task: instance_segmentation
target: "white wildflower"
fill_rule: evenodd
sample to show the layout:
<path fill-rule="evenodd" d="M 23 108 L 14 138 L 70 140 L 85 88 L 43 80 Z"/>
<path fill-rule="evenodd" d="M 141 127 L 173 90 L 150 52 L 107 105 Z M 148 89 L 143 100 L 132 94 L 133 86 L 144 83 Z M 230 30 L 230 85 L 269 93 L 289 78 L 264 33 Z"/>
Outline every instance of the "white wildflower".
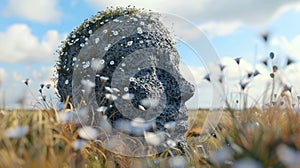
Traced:
<path fill-rule="evenodd" d="M 127 100 L 132 100 L 134 98 L 134 94 L 128 93 L 124 94 L 122 97 L 122 99 Z"/>
<path fill-rule="evenodd" d="M 115 93 L 119 93 L 120 91 L 120 90 L 116 88 L 112 88 L 114 94 Z"/>
<path fill-rule="evenodd" d="M 99 109 L 98 107 L 96 111 L 99 112 L 104 113 L 107 109 L 107 107 L 105 106 L 100 106 Z"/>
<path fill-rule="evenodd" d="M 26 126 L 17 126 L 15 127 L 6 129 L 4 133 L 4 137 L 5 136 L 9 138 L 18 138 L 23 136 L 27 134 L 29 130 L 30 129 Z"/>
<path fill-rule="evenodd" d="M 291 148 L 284 144 L 280 144 L 276 149 L 276 152 L 279 159 L 286 167 L 298 167 L 296 166 L 300 165 L 300 153 L 294 149 Z"/>
<path fill-rule="evenodd" d="M 232 166 L 234 168 L 263 168 L 263 166 L 257 161 L 253 159 L 249 158 L 243 158 L 235 162 Z"/>
<path fill-rule="evenodd" d="M 76 131 L 78 132 L 78 133 L 81 138 L 88 140 L 92 140 L 96 139 L 99 133 L 98 129 L 94 128 L 90 126 L 84 126 Z"/>
<path fill-rule="evenodd" d="M 186 162 L 186 158 L 182 156 L 177 156 L 170 158 L 168 161 L 168 162 L 170 166 L 171 167 L 176 168 L 180 168 L 185 167 Z"/>
<path fill-rule="evenodd" d="M 101 71 L 104 67 L 104 64 L 101 62 L 104 60 L 100 59 L 94 59 L 93 61 L 92 59 L 91 67 L 93 70 L 99 72 L 97 71 Z"/>
<path fill-rule="evenodd" d="M 112 89 L 109 87 L 105 87 L 105 91 L 111 93 L 113 93 L 113 89 Z"/>
<path fill-rule="evenodd" d="M 78 139 L 74 141 L 73 141 L 71 146 L 72 146 L 73 149 L 78 150 L 86 146 L 86 141 L 84 140 Z"/>
<path fill-rule="evenodd" d="M 147 132 L 145 132 L 144 135 L 146 142 L 151 145 L 157 146 L 161 144 L 164 140 L 164 136 L 163 132 L 159 133 Z"/>
<path fill-rule="evenodd" d="M 112 127 L 110 121 L 108 120 L 106 115 L 104 115 L 101 120 L 100 125 L 100 126 L 105 132 L 110 134 L 112 131 Z"/>
<path fill-rule="evenodd" d="M 109 78 L 104 76 L 100 76 L 100 79 L 102 83 L 106 82 Z"/>
<path fill-rule="evenodd" d="M 105 95 L 106 99 L 107 99 L 111 101 L 113 101 L 117 100 L 117 96 L 116 96 L 112 94 L 107 94 Z"/>
<path fill-rule="evenodd" d="M 81 83 L 84 87 L 85 90 L 88 94 L 93 90 L 91 89 L 95 87 L 95 83 L 90 81 L 91 80 L 82 80 Z"/>
<path fill-rule="evenodd" d="M 159 99 L 148 98 L 144 98 L 146 99 L 141 100 L 141 104 L 145 107 L 148 108 L 152 108 L 156 107 L 159 103 Z"/>
<path fill-rule="evenodd" d="M 170 139 L 169 138 L 166 142 L 169 147 L 175 147 L 176 146 L 176 142 Z"/>
<path fill-rule="evenodd" d="M 0 112 L 2 115 L 6 115 L 6 112 L 2 110 Z"/>
<path fill-rule="evenodd" d="M 172 121 L 165 123 L 164 126 L 167 130 L 172 131 L 174 131 L 176 126 L 176 122 Z"/>
<path fill-rule="evenodd" d="M 75 115 L 71 112 L 59 112 L 58 114 L 59 122 L 62 123 L 68 123 L 68 122 L 72 121 L 72 120 L 74 116 Z"/>

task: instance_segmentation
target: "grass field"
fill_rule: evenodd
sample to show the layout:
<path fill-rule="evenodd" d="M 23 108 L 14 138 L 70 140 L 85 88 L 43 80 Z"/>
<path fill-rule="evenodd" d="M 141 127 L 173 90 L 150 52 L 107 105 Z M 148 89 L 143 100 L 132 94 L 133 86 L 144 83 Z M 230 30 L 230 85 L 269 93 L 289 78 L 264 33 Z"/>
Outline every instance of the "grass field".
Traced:
<path fill-rule="evenodd" d="M 299 113 L 295 113 L 291 108 L 280 109 L 279 107 L 274 107 L 263 110 L 255 109 L 250 109 L 242 111 L 235 111 L 232 109 L 225 111 L 217 128 L 212 130 L 212 134 L 206 141 L 199 143 L 199 136 L 201 136 L 201 126 L 208 111 L 199 110 L 196 121 L 186 135 L 190 147 L 186 150 L 185 154 L 177 155 L 168 151 L 152 157 L 144 158 L 131 158 L 117 155 L 104 150 L 94 141 L 86 141 L 81 144 L 77 140 L 79 136 L 77 131 L 80 126 L 72 122 L 66 123 L 60 123 L 58 117 L 58 112 L 54 110 L 37 110 L 33 111 L 19 110 L 7 111 L 9 110 L 2 110 L 0 116 L 0 167 L 6 168 L 9 167 L 134 167 L 176 167 L 185 165 L 187 167 L 239 167 L 243 166 L 258 167 L 295 167 L 299 166 L 300 151 L 300 118 Z M 238 112 L 239 118 L 235 117 Z"/>
<path fill-rule="evenodd" d="M 65 109 L 57 110 L 44 100 L 40 104 L 46 108 L 39 110 L 10 110 L 4 109 L 0 110 L 0 168 L 19 167 L 81 167 L 179 167 L 233 167 L 237 168 L 246 167 L 256 168 L 271 167 L 279 168 L 284 167 L 300 167 L 300 96 L 295 95 L 292 89 L 282 82 L 280 77 L 277 73 L 278 69 L 277 65 L 272 65 L 270 76 L 271 83 L 263 96 L 264 103 L 263 107 L 232 108 L 238 103 L 243 105 L 247 99 L 233 100 L 226 100 L 225 108 L 218 124 L 205 130 L 202 126 L 206 120 L 207 115 L 213 113 L 207 110 L 198 110 L 190 111 L 189 121 L 191 126 L 185 134 L 187 144 L 182 152 L 175 147 L 161 153 L 147 157 L 127 157 L 113 153 L 104 149 L 103 144 L 95 135 L 99 133 L 92 128 L 87 129 L 94 133 L 94 138 L 83 138 L 87 136 L 81 131 L 83 126 L 70 119 L 70 115 L 74 115 L 75 109 Z M 253 78 L 259 74 L 258 71 L 246 76 L 247 82 L 239 82 L 241 92 L 247 94 L 246 88 Z M 129 154 L 133 152 L 130 146 L 122 145 Z M 274 56 L 270 52 L 270 59 L 273 60 Z M 210 81 L 209 76 L 205 76 L 206 80 Z M 240 58 L 234 60 L 239 64 Z"/>

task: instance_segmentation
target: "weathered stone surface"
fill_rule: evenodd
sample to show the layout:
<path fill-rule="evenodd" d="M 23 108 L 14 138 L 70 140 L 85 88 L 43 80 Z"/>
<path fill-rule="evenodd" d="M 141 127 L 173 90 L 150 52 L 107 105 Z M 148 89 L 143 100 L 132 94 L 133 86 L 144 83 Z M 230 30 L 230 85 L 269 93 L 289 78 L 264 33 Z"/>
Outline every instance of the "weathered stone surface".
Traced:
<path fill-rule="evenodd" d="M 184 104 L 193 94 L 195 88 L 183 78 L 179 72 L 179 67 L 180 57 L 176 50 L 169 31 L 163 25 L 159 20 L 159 15 L 148 11 L 142 11 L 131 8 L 117 8 L 100 12 L 95 16 L 87 20 L 71 33 L 58 51 L 60 57 L 57 64 L 58 78 L 57 88 L 61 97 L 61 101 L 66 101 L 68 96 L 73 104 L 85 104 L 93 107 L 93 110 L 89 109 L 87 122 L 93 125 L 98 124 L 101 120 L 102 115 L 95 112 L 95 108 L 101 106 L 108 107 L 104 114 L 110 121 L 114 128 L 124 131 L 123 123 L 129 122 L 138 118 L 145 123 L 150 124 L 147 131 L 161 131 L 166 130 L 165 125 L 173 121 L 176 122 L 175 130 L 177 131 L 176 137 L 180 139 L 187 129 L 187 110 Z M 88 80 L 95 84 L 90 95 L 84 97 L 87 91 L 82 85 L 82 80 Z M 140 134 L 135 132 L 129 132 L 135 129 L 132 125 L 127 132 L 131 134 Z M 126 100 L 126 95 L 132 98 Z"/>

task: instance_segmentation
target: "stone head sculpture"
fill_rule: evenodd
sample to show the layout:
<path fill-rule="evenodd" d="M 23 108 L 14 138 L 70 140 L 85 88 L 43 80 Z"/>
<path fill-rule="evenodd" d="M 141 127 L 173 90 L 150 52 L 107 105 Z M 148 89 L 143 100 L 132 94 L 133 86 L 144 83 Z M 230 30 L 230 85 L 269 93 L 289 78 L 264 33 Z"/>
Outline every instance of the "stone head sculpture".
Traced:
<path fill-rule="evenodd" d="M 77 106 L 84 106 L 89 108 L 85 123 L 93 125 L 100 125 L 102 116 L 106 116 L 113 128 L 134 135 L 138 135 L 144 131 L 163 131 L 168 128 L 168 124 L 173 123 L 175 130 L 182 136 L 187 129 L 187 110 L 184 103 L 193 95 L 194 87 L 183 78 L 179 72 L 179 67 L 180 57 L 176 49 L 170 33 L 164 26 L 159 19 L 159 15 L 152 12 L 138 10 L 134 8 L 115 8 L 100 12 L 92 18 L 86 20 L 69 35 L 59 51 L 60 58 L 57 64 L 58 78 L 57 88 L 61 97 L 61 101 L 66 101 L 68 99 Z M 143 125 L 141 131 L 133 125 L 139 125 L 139 123 Z M 131 125 L 125 125 L 130 121 Z M 135 124 L 131 124 L 134 120 Z"/>

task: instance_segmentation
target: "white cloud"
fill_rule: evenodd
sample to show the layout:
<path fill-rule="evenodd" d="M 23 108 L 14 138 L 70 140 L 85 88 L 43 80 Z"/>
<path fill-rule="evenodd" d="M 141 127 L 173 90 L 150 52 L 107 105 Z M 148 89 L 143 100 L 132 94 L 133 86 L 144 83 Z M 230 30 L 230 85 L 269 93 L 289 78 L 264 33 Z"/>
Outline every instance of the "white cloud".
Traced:
<path fill-rule="evenodd" d="M 197 85 L 197 84 L 201 83 L 202 79 L 206 74 L 207 73 L 204 67 L 192 67 L 184 64 L 180 64 L 179 66 L 180 72 L 186 80 L 193 84 L 193 85 Z"/>
<path fill-rule="evenodd" d="M 282 36 L 280 37 L 275 37 L 271 42 L 272 45 L 277 46 L 289 55 L 296 58 L 300 59 L 300 34 L 296 36 L 291 40 L 288 40 L 287 37 Z"/>
<path fill-rule="evenodd" d="M 44 85 L 50 84 L 50 90 L 44 87 L 43 91 L 43 95 L 46 95 L 47 102 L 55 104 L 58 100 L 58 98 L 55 94 L 56 90 L 54 87 L 54 83 L 52 79 L 54 72 L 54 67 L 52 66 L 50 67 L 46 66 L 42 66 L 35 69 L 30 68 L 25 72 L 21 72 L 17 70 L 9 73 L 8 72 L 7 79 L 3 84 L 2 90 L 5 90 L 6 106 L 10 108 L 15 106 L 17 102 L 21 99 L 26 101 L 22 104 L 27 108 L 32 108 L 38 103 L 36 102 L 40 102 L 41 95 L 39 91 L 40 88 L 40 84 L 46 84 Z M 29 83 L 28 87 L 24 84 L 24 80 L 28 78 L 29 79 Z"/>
<path fill-rule="evenodd" d="M 193 109 L 198 108 L 209 108 L 216 105 L 212 105 L 213 99 L 212 94 L 217 91 L 210 83 L 203 78 L 207 73 L 204 67 L 193 67 L 186 65 L 180 65 L 180 71 L 187 80 L 195 86 L 196 91 L 193 97 L 186 103 L 188 107 Z M 221 91 L 227 94 L 222 96 L 231 97 L 235 95 L 239 95 L 238 92 L 241 91 L 239 83 L 241 81 L 246 82 L 248 81 L 246 76 L 249 72 L 253 72 L 255 68 L 247 61 L 243 59 L 241 59 L 239 67 L 233 58 L 227 57 L 221 58 L 221 62 L 225 67 L 224 72 L 223 70 L 224 75 L 223 90 Z M 261 96 L 265 90 L 268 81 L 272 80 L 271 79 L 267 70 L 260 66 L 257 67 L 261 73 L 261 75 L 256 76 L 250 83 L 247 89 L 248 90 L 247 94 L 252 101 L 261 101 Z"/>
<path fill-rule="evenodd" d="M 300 11 L 300 3 L 291 3 L 289 4 L 288 4 L 282 7 L 278 13 L 279 14 L 291 9 L 293 10 Z"/>
<path fill-rule="evenodd" d="M 12 76 L 13 80 L 17 82 L 21 82 L 21 81 L 25 80 L 25 78 L 17 72 L 15 70 L 13 73 L 12 71 Z"/>
<path fill-rule="evenodd" d="M 216 22 L 212 21 L 214 22 L 208 22 L 199 26 L 199 29 L 206 33 L 207 35 L 211 37 L 214 36 L 223 36 L 231 34 L 235 32 L 242 24 L 241 22 Z"/>
<path fill-rule="evenodd" d="M 40 83 L 45 83 L 43 84 L 49 83 L 53 84 L 53 81 L 52 80 L 55 70 L 54 66 L 50 66 L 52 67 L 42 67 L 38 70 L 34 70 L 32 73 L 32 78 Z"/>
<path fill-rule="evenodd" d="M 238 65 L 234 59 L 235 58 L 225 57 L 221 60 L 222 65 L 226 66 L 225 67 L 224 71 L 225 75 L 228 80 L 234 80 L 234 82 L 237 82 L 241 80 L 243 76 L 247 75 L 249 72 L 253 72 L 253 67 L 250 63 L 243 59 L 240 60 L 240 64 Z"/>
<path fill-rule="evenodd" d="M 215 90 L 209 82 L 203 79 L 203 77 L 206 73 L 204 67 L 193 67 L 187 66 L 184 68 L 181 67 L 181 72 L 186 79 L 196 86 L 196 92 L 194 96 L 186 103 L 189 108 L 197 108 L 201 107 L 207 108 L 211 107 L 213 100 L 212 94 Z M 246 76 L 248 72 L 254 72 L 254 67 L 250 63 L 243 59 L 241 61 L 239 67 L 236 63 L 233 58 L 226 57 L 221 59 L 222 64 L 226 66 L 224 70 L 224 74 L 225 80 L 223 85 L 224 87 L 225 96 L 231 100 L 236 99 L 240 99 L 239 95 L 240 89 L 239 81 L 247 78 Z M 262 104 L 264 99 L 268 104 L 270 95 L 270 88 L 272 81 L 270 75 L 270 71 L 264 67 L 260 65 L 256 65 L 255 68 L 261 73 L 251 80 L 244 93 L 249 99 L 248 105 L 257 105 Z M 293 96 L 294 96 L 293 101 L 297 100 L 295 97 L 300 95 L 300 88 L 298 85 L 300 81 L 299 75 L 297 75 L 300 71 L 300 63 L 295 63 L 282 70 L 279 71 L 276 80 L 276 87 L 275 92 L 278 96 L 283 88 L 278 87 L 278 82 L 281 81 L 290 86 L 292 86 Z M 231 102 L 233 106 L 235 102 Z M 247 83 L 247 80 L 243 81 Z M 196 80 L 189 80 L 194 79 Z"/>
<path fill-rule="evenodd" d="M 8 4 L 2 13 L 6 16 L 10 16 L 24 18 L 30 20 L 44 23 L 53 22 L 57 22 L 60 18 L 62 14 L 61 13 L 57 8 L 57 0 L 21 0 L 23 1 L 17 0 L 9 0 Z"/>
<path fill-rule="evenodd" d="M 6 71 L 2 68 L 0 68 L 0 87 L 2 83 L 5 82 L 6 78 L 7 74 L 6 76 Z"/>
<path fill-rule="evenodd" d="M 295 5 L 295 9 L 298 11 L 300 11 L 300 4 L 296 4 L 298 5 Z"/>
<path fill-rule="evenodd" d="M 295 92 L 296 96 L 300 96 L 300 88 L 299 84 L 300 82 L 300 78 L 298 74 L 299 74 L 300 70 L 300 63 L 294 63 L 296 64 L 292 64 L 285 68 L 282 73 L 282 80 L 288 85 L 292 86 Z"/>
<path fill-rule="evenodd" d="M 0 61 L 5 62 L 11 63 L 22 62 L 47 62 L 56 60 L 56 56 L 54 54 L 57 48 L 60 43 L 61 39 L 63 39 L 65 35 L 60 35 L 57 31 L 53 30 L 48 31 L 40 43 L 39 39 L 31 33 L 31 29 L 25 24 L 16 24 L 11 26 L 4 32 L 0 32 Z"/>
<path fill-rule="evenodd" d="M 107 0 L 84 0 L 93 7 L 97 7 L 102 9 L 108 6 L 124 6 L 133 5 L 140 8 L 148 8 L 160 12 L 166 12 L 171 13 L 185 17 L 190 20 L 200 22 L 209 22 L 213 21 L 220 22 L 242 22 L 248 24 L 259 24 L 268 22 L 275 16 L 280 12 L 284 11 L 291 8 L 295 5 L 296 0 L 287 1 L 283 0 L 274 1 L 270 0 L 263 1 L 259 0 L 225 0 L 221 1 L 213 0 L 191 0 L 187 2 L 180 0 L 165 1 L 153 0 L 149 1 L 127 0 L 113 0 L 115 1 Z"/>
<path fill-rule="evenodd" d="M 195 91 L 193 97 L 190 98 L 186 103 L 187 107 L 192 109 L 196 109 L 204 106 L 206 107 L 210 106 L 207 104 L 211 104 L 211 100 L 209 95 L 211 95 L 211 90 L 210 86 L 203 82 L 203 78 L 206 74 L 207 73 L 204 67 L 201 66 L 197 67 L 192 67 L 188 65 L 181 63 L 179 66 L 180 72 L 185 79 L 193 85 L 195 86 Z M 203 96 L 203 95 L 207 95 L 208 96 Z M 204 87 L 205 89 L 202 88 Z"/>

